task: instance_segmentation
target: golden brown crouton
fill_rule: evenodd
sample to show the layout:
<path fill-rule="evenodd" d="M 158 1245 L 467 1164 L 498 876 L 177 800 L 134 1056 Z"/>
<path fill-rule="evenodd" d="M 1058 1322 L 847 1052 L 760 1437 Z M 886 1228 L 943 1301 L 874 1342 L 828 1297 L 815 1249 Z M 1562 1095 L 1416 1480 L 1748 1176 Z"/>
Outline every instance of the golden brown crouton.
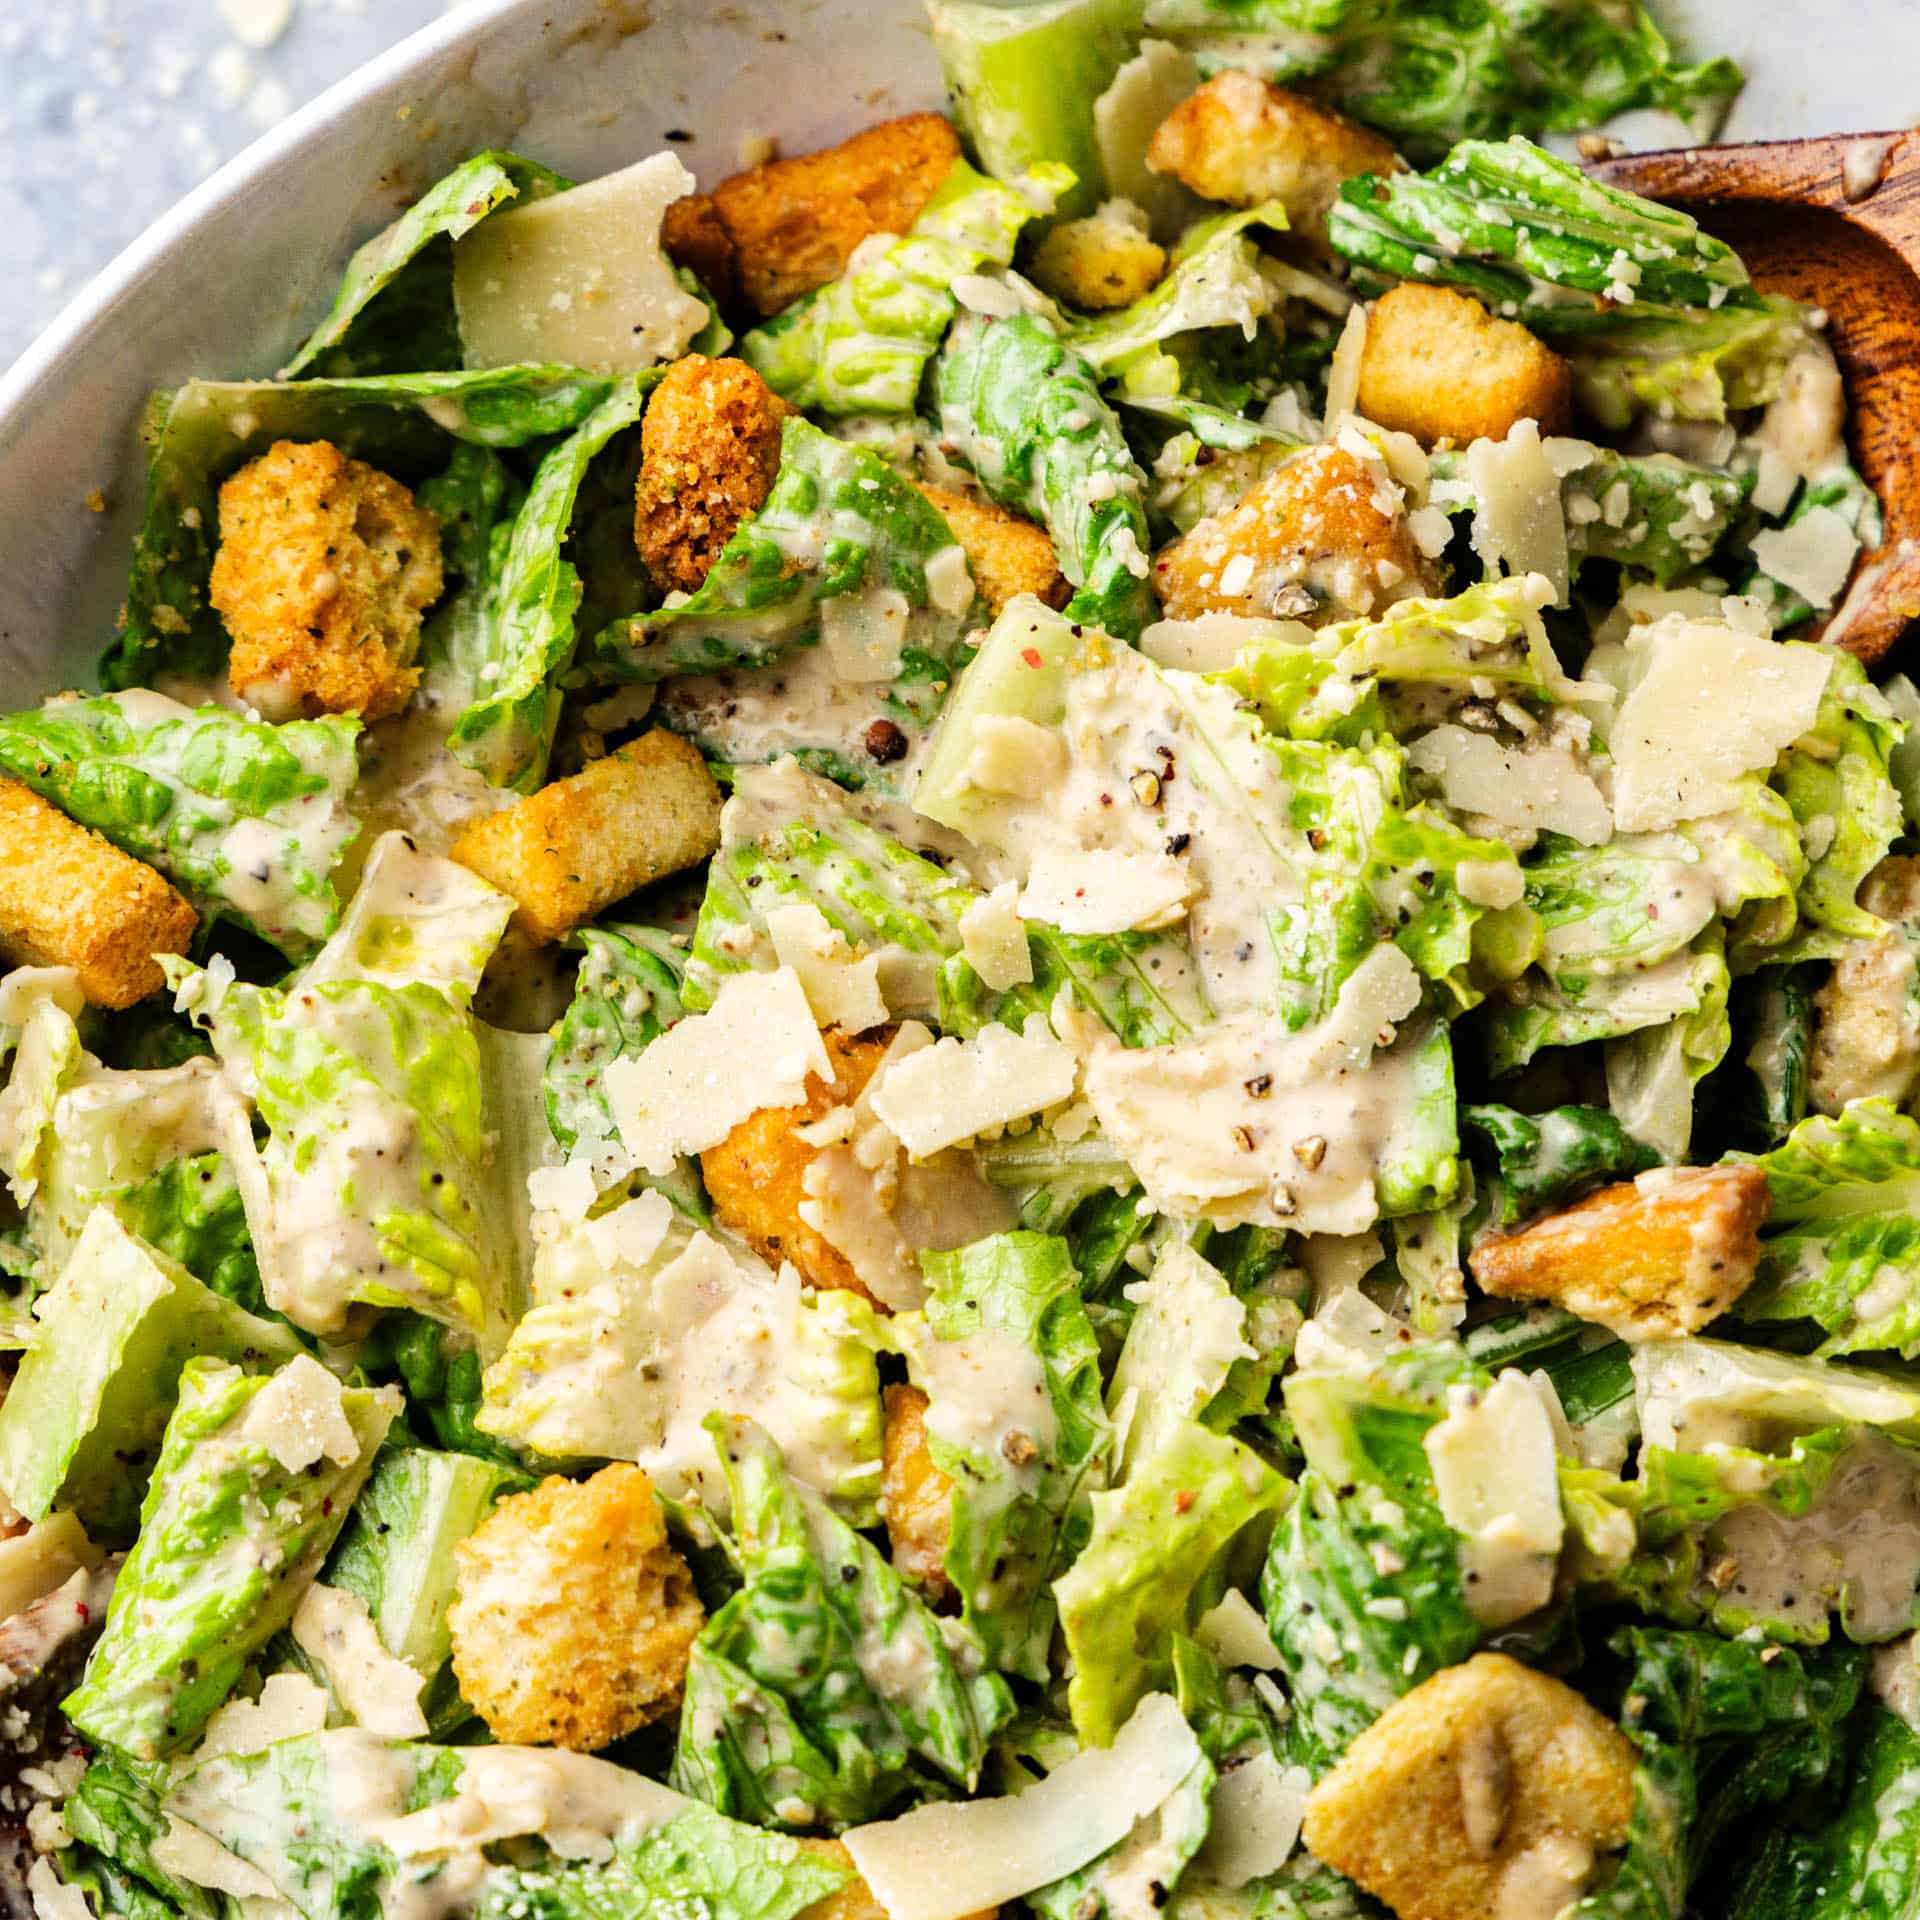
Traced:
<path fill-rule="evenodd" d="M 876 233 L 905 234 L 960 157 L 958 134 L 942 115 L 922 111 L 880 123 L 829 149 L 772 161 L 726 179 L 713 189 L 711 198 L 733 244 L 741 289 L 748 303 L 761 315 L 773 315 L 803 294 L 838 277 L 861 241 Z"/>
<path fill-rule="evenodd" d="M 801 1207 L 808 1200 L 803 1179 L 818 1150 L 799 1139 L 797 1130 L 856 1100 L 871 1078 L 893 1037 L 889 1027 L 858 1037 L 836 1028 L 822 1036 L 837 1079 L 833 1088 L 809 1075 L 805 1105 L 763 1109 L 737 1125 L 722 1143 L 701 1155 L 702 1174 L 719 1223 L 745 1239 L 771 1266 L 790 1261 L 806 1284 L 821 1289 L 843 1288 L 870 1298 L 846 1257 L 802 1218 Z"/>
<path fill-rule="evenodd" d="M 937 1599 L 949 1590 L 944 1563 L 951 1535 L 952 1479 L 935 1464 L 927 1440 L 925 1417 L 930 1402 L 926 1393 L 909 1384 L 889 1384 L 884 1391 L 883 1470 L 881 1510 L 889 1538 L 894 1567 Z"/>
<path fill-rule="evenodd" d="M 1920 986 L 1910 932 L 1898 927 L 1873 940 L 1849 940 L 1826 983 L 1814 995 L 1815 1020 L 1810 1071 L 1812 1103 L 1819 1111 L 1835 1115 L 1852 1099 L 1879 1096 L 1903 1106 L 1920 1086 Z M 1864 909 L 1899 924 L 1920 921 L 1920 859 L 1889 855 L 1870 874 L 1858 897 Z"/>
<path fill-rule="evenodd" d="M 1463 446 L 1478 438 L 1504 439 L 1519 420 L 1534 419 L 1546 434 L 1565 432 L 1571 419 L 1572 375 L 1570 364 L 1540 342 L 1522 325 L 1492 316 L 1477 300 L 1453 290 L 1410 282 L 1388 291 L 1370 310 L 1359 377 L 1358 409 L 1365 417 L 1386 428 L 1407 432 L 1428 445 L 1447 441 Z"/>
<path fill-rule="evenodd" d="M 1486 1235 L 1470 1252 L 1472 1278 L 1489 1294 L 1508 1299 L 1550 1300 L 1631 1340 L 1674 1338 L 1694 1332 L 1730 1308 L 1752 1282 L 1759 1253 L 1757 1231 L 1771 1209 L 1767 1179 L 1757 1166 L 1730 1165 L 1656 1170 L 1635 1180 L 1611 1185 L 1511 1232 Z"/>
<path fill-rule="evenodd" d="M 676 264 L 693 272 L 723 310 L 733 307 L 738 297 L 737 262 L 733 243 L 711 195 L 691 194 L 669 204 L 662 219 L 661 247 Z"/>
<path fill-rule="evenodd" d="M 197 926 L 196 912 L 157 871 L 119 849 L 11 778 L 0 777 L 0 952 L 17 964 L 73 967 L 89 1002 L 112 1009 L 124 1009 L 163 986 L 156 953 L 185 953 Z"/>
<path fill-rule="evenodd" d="M 794 1920 L 889 1920 L 886 1912 L 855 1868 L 851 1854 L 840 1840 L 802 1837 L 798 1843 L 808 1851 L 848 1869 L 855 1876 L 838 1891 L 802 1909 Z M 999 1909 L 990 1908 L 966 1917 L 966 1920 L 996 1920 Z"/>
<path fill-rule="evenodd" d="M 1269 474 L 1232 507 L 1201 521 L 1154 561 L 1153 582 L 1168 618 L 1188 619 L 1214 610 L 1257 617 L 1293 617 L 1311 624 L 1379 613 L 1398 600 L 1438 591 L 1438 576 L 1415 542 L 1399 504 L 1365 461 L 1337 446 L 1322 445 L 1304 449 Z"/>
<path fill-rule="evenodd" d="M 1291 228 L 1325 253 L 1328 212 L 1343 181 L 1357 174 L 1393 172 L 1403 164 L 1387 141 L 1337 113 L 1244 72 L 1228 71 L 1214 75 L 1162 120 L 1149 145 L 1146 160 L 1152 170 L 1171 175 L 1205 199 L 1246 207 L 1277 199 L 1284 204 Z"/>
<path fill-rule="evenodd" d="M 401 483 L 324 442 L 280 442 L 226 480 L 219 495 L 220 538 L 208 594 L 233 638 L 228 674 L 236 696 L 275 721 L 349 712 L 374 721 L 405 706 L 419 677 L 412 663 L 424 614 L 442 594 L 443 578 L 438 523 Z"/>
<path fill-rule="evenodd" d="M 779 469 L 785 406 L 756 371 L 738 359 L 689 355 L 674 363 L 649 399 L 642 425 L 642 462 L 636 486 L 635 541 L 650 576 L 662 591 L 696 592 L 738 526 L 763 506 Z"/>
<path fill-rule="evenodd" d="M 500 1741 L 593 1752 L 673 1710 L 681 1697 L 690 1650 L 706 1618 L 686 1562 L 668 1541 L 662 1509 L 649 1477 L 636 1466 L 616 1464 L 579 1483 L 555 1475 L 530 1492 L 506 1498 L 454 1552 L 458 1592 L 449 1613 L 454 1671 L 462 1694 Z"/>
<path fill-rule="evenodd" d="M 1386 1710 L 1308 1796 L 1302 1836 L 1314 1855 L 1387 1903 L 1402 1920 L 1480 1920 L 1509 1911 L 1556 1915 L 1586 1889 L 1602 1857 L 1625 1844 L 1633 1804 L 1635 1751 L 1623 1733 L 1570 1687 L 1503 1654 L 1483 1653 L 1433 1676 Z"/>
<path fill-rule="evenodd" d="M 1033 254 L 1031 275 L 1049 294 L 1083 310 L 1100 311 L 1125 307 L 1152 289 L 1166 271 L 1167 254 L 1151 237 L 1146 216 L 1126 202 L 1109 202 L 1092 215 L 1053 226 Z"/>
<path fill-rule="evenodd" d="M 668 730 L 654 729 L 568 778 L 552 783 L 503 811 L 479 816 L 462 828 L 449 855 L 519 902 L 514 927 L 536 942 L 557 941 L 642 885 L 698 864 L 717 848 L 722 797 L 697 749 Z"/>
<path fill-rule="evenodd" d="M 996 616 L 1019 593 L 1033 593 L 1051 607 L 1063 607 L 1072 589 L 1059 569 L 1052 541 L 1043 529 L 995 504 L 922 481 L 918 490 L 945 518 L 955 540 L 964 551 L 977 588 Z"/>

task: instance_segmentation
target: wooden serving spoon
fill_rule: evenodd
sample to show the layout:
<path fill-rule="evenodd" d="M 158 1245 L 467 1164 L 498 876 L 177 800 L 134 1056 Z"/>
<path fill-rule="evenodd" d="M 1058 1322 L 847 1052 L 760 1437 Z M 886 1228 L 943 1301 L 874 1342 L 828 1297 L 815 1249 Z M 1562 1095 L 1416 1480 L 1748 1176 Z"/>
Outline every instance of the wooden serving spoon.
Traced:
<path fill-rule="evenodd" d="M 1882 503 L 1886 528 L 1880 548 L 1861 557 L 1846 595 L 1821 631 L 1867 663 L 1880 662 L 1920 611 L 1920 130 L 1631 154 L 1597 163 L 1590 171 L 1606 183 L 1683 209 L 1738 250 L 1762 291 L 1783 293 L 1825 310 L 1831 342 L 1845 379 L 1855 463 Z"/>

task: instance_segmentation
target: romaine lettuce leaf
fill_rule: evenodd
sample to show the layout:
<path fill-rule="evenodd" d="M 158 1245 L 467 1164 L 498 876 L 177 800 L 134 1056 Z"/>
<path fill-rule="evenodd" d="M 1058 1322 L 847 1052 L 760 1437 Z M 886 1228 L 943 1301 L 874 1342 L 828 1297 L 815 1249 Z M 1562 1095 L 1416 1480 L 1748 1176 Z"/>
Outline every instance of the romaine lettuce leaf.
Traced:
<path fill-rule="evenodd" d="M 562 554 L 589 465 L 619 433 L 637 424 L 657 372 L 625 376 L 603 388 L 604 397 L 542 461 L 516 517 L 488 591 L 476 677 L 485 684 L 459 716 L 447 741 L 451 752 L 494 784 L 528 792 L 542 784 L 562 702 L 558 680 L 571 664 L 576 643 L 575 618 L 583 592 L 578 568 Z"/>
<path fill-rule="evenodd" d="M 450 245 L 487 215 L 513 200 L 524 204 L 566 189 L 573 183 L 540 164 L 507 152 L 487 151 L 473 156 L 428 188 L 401 216 L 359 247 L 350 260 L 329 313 L 281 372 L 286 380 L 303 373 L 336 376 L 401 373 L 459 366 L 463 359 L 453 301 Z"/>
<path fill-rule="evenodd" d="M 1660 1163 L 1657 1153 L 1632 1137 L 1608 1108 L 1565 1106 L 1529 1115 L 1504 1106 L 1481 1104 L 1461 1108 L 1462 1128 L 1488 1143 L 1497 1171 L 1485 1181 L 1490 1224 L 1507 1227 L 1578 1197 L 1589 1186 L 1634 1176 Z"/>
<path fill-rule="evenodd" d="M 187 1363 L 142 1510 L 139 1537 L 117 1580 L 103 1633 L 80 1686 L 63 1708 L 90 1739 L 146 1762 L 188 1746 L 253 1657 L 286 1622 L 335 1540 L 403 1398 L 396 1389 L 343 1388 L 316 1361 L 293 1359 L 274 1376 L 252 1375 L 208 1358 Z"/>
<path fill-rule="evenodd" d="M 924 372 L 958 310 L 952 283 L 963 276 L 1010 264 L 1022 230 L 1074 185 L 1071 169 L 1050 161 L 1006 182 L 988 179 L 963 160 L 959 160 L 903 238 L 893 240 L 876 256 L 866 247 L 837 279 L 798 300 L 774 319 L 743 336 L 740 355 L 793 407 L 827 415 L 910 413 Z"/>
<path fill-rule="evenodd" d="M 109 1206 L 94 1211 L 55 1284 L 35 1305 L 36 1335 L 0 1408 L 0 1482 L 15 1507 L 37 1522 L 58 1502 L 106 1540 L 127 1541 L 136 1531 L 146 1479 L 157 1459 L 183 1367 L 197 1355 L 253 1370 L 274 1367 L 303 1351 L 293 1334 L 217 1296 L 164 1254 L 129 1233 Z"/>
<path fill-rule="evenodd" d="M 329 440 L 351 455 L 404 475 L 429 473 L 444 462 L 450 440 L 507 448 L 573 429 L 605 399 L 612 383 L 602 377 L 556 366 L 504 368 L 280 383 L 194 381 L 152 397 L 143 434 L 151 449 L 143 527 L 136 540 L 123 631 L 101 660 L 101 684 L 110 691 L 138 687 L 169 673 L 203 680 L 224 672 L 228 636 L 206 597 L 218 532 L 217 489 L 230 472 L 281 440 Z"/>
<path fill-rule="evenodd" d="M 303 1920 L 361 1920 L 428 1901 L 449 1920 L 516 1915 L 522 1920 L 577 1920 L 647 1911 L 697 1912 L 718 1920 L 788 1920 L 849 1884 L 847 1869 L 781 1835 L 760 1832 L 669 1791 L 630 1769 L 587 1756 L 516 1747 L 443 1747 L 384 1742 L 353 1728 L 283 1739 L 258 1752 L 205 1758 L 170 1785 L 165 1808 L 259 1869 Z M 487 1850 L 467 1834 L 504 1829 L 504 1845 Z M 363 1793 L 349 1797 L 338 1790 L 343 1778 L 361 1782 Z"/>
<path fill-rule="evenodd" d="M 1249 1447 L 1189 1420 L 1180 1425 L 1113 1490 L 1092 1495 L 1093 1527 L 1088 1544 L 1053 1589 L 1072 1669 L 1067 1698 L 1077 1733 L 1091 1745 L 1107 1745 L 1143 1696 L 1171 1677 L 1174 1635 L 1189 1631 L 1207 1577 L 1241 1534 L 1285 1509 L 1295 1490 Z"/>
<path fill-rule="evenodd" d="M 1091 365 L 1043 322 L 1026 313 L 989 323 L 969 313 L 957 321 L 933 369 L 941 430 L 993 498 L 1044 523 L 1053 540 L 1061 569 L 1077 591 L 1065 610 L 1069 621 L 1097 627 L 1121 640 L 1134 641 L 1155 615 L 1148 579 L 1150 537 L 1144 509 L 1145 482 Z"/>
<path fill-rule="evenodd" d="M 710 1618 L 693 1650 L 673 1774 L 677 1788 L 762 1825 L 840 1828 L 872 1818 L 909 1793 L 938 1796 L 976 1786 L 992 1734 L 1013 1712 L 1005 1681 L 982 1669 L 981 1650 L 968 1628 L 944 1628 L 872 1545 L 833 1514 L 822 1498 L 789 1476 L 772 1441 L 753 1424 L 715 1414 L 708 1419 L 730 1487 L 735 1546 L 745 1585 Z"/>
<path fill-rule="evenodd" d="M 1065 1241 L 1035 1233 L 993 1235 L 959 1251 L 922 1256 L 930 1288 L 921 1326 L 896 1319 L 893 1330 L 905 1339 L 910 1378 L 931 1397 L 924 1424 L 933 1461 L 953 1482 L 946 1571 L 961 1599 L 963 1617 L 995 1667 L 1044 1684 L 1055 1619 L 1052 1583 L 1087 1537 L 1086 1493 L 1099 1482 L 1111 1435 L 1101 1402 L 1099 1353 Z"/>
<path fill-rule="evenodd" d="M 1245 67 L 1278 84 L 1311 93 L 1389 133 L 1410 153 L 1424 159 L 1457 138 L 1586 129 L 1635 106 L 1664 109 L 1681 117 L 1699 142 L 1711 141 L 1743 81 L 1739 69 L 1725 58 L 1690 67 L 1675 64 L 1671 49 L 1646 9 L 1634 3 L 1599 10 L 1571 0 L 1484 0 L 1437 14 L 1417 0 L 1148 0 L 1148 29 L 1192 51 L 1205 71 Z"/>
<path fill-rule="evenodd" d="M 145 689 L 89 700 L 58 700 L 40 709 L 0 717 L 0 769 L 176 882 L 203 915 L 237 921 L 299 960 L 332 932 L 340 913 L 330 874 L 359 827 L 345 804 L 358 776 L 355 719 L 341 716 L 274 726 L 214 705 L 194 710 Z"/>

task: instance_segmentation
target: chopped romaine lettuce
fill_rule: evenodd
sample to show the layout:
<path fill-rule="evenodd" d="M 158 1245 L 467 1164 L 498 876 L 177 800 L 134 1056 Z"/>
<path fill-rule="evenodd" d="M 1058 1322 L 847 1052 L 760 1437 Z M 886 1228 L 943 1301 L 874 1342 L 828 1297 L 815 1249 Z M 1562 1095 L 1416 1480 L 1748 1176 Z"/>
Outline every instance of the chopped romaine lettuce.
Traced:
<path fill-rule="evenodd" d="M 730 1487 L 735 1544 L 745 1585 L 709 1619 L 692 1653 L 673 1775 L 680 1790 L 762 1825 L 842 1828 L 880 1815 L 904 1795 L 973 1789 L 991 1736 L 1013 1711 L 1005 1681 L 982 1669 L 982 1652 L 969 1629 L 940 1623 L 873 1547 L 784 1469 L 777 1447 L 754 1425 L 715 1413 L 708 1420 Z"/>
<path fill-rule="evenodd" d="M 302 1356 L 266 1377 L 202 1358 L 186 1366 L 142 1511 L 139 1537 L 119 1575 L 104 1631 L 79 1689 L 63 1704 L 70 1720 L 92 1740 L 145 1762 L 186 1747 L 233 1688 L 248 1662 L 287 1621 L 339 1532 L 403 1398 L 396 1389 L 344 1388 L 316 1362 Z"/>
<path fill-rule="evenodd" d="M 962 1616 L 996 1667 L 1044 1683 L 1055 1620 L 1052 1584 L 1086 1538 L 1086 1494 L 1098 1481 L 1111 1436 L 1101 1404 L 1099 1354 L 1064 1240 L 1015 1232 L 983 1239 L 958 1252 L 923 1256 L 930 1289 L 923 1324 L 909 1334 L 901 1321 L 911 1377 L 930 1397 L 924 1424 L 933 1461 L 953 1482 L 946 1572 L 962 1601 Z"/>

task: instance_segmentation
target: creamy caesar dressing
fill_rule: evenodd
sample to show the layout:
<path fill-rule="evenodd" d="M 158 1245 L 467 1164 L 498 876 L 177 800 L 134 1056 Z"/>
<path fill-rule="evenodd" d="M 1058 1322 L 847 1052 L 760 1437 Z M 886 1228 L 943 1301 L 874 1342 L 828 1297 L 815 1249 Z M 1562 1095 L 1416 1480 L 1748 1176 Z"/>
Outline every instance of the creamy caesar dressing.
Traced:
<path fill-rule="evenodd" d="M 406 833 L 429 854 L 446 854 L 462 829 L 474 819 L 512 804 L 516 797 L 510 789 L 497 787 L 453 756 L 445 742 L 458 713 L 444 699 L 435 697 L 431 675 L 417 699 L 401 714 L 365 729 L 360 739 L 360 778 L 355 790 L 355 806 L 366 826 L 362 840 L 348 850 L 338 876 L 343 889 L 350 888 L 377 837 L 391 830 Z"/>
<path fill-rule="evenodd" d="M 924 750 L 925 730 L 903 715 L 884 690 L 894 676 L 845 679 L 833 651 L 821 644 L 797 648 L 770 665 L 673 679 L 663 683 L 658 704 L 661 716 L 720 760 L 744 765 L 770 761 L 800 749 L 829 754 L 870 776 L 880 769 L 894 785 L 909 785 Z"/>
<path fill-rule="evenodd" d="M 1331 1015 L 1317 1026 L 1290 1032 L 1272 1014 L 1240 1013 L 1168 1047 L 1128 1049 L 1082 1018 L 1074 1029 L 1086 1052 L 1081 1083 L 1107 1138 L 1132 1167 L 1156 1208 L 1221 1224 L 1289 1227 L 1306 1234 L 1359 1234 L 1379 1216 L 1373 1177 L 1385 1150 L 1416 1103 L 1423 1056 L 1420 1035 L 1397 1039 L 1395 1028 L 1419 1006 L 1419 976 L 1397 948 L 1383 944 L 1349 978 Z"/>
<path fill-rule="evenodd" d="M 358 1595 L 316 1582 L 301 1599 L 290 1624 L 294 1641 L 324 1674 L 335 1698 L 355 1723 L 369 1732 L 396 1739 L 425 1738 L 429 1726 L 418 1699 L 423 1677 L 384 1648 L 364 1600 Z"/>
<path fill-rule="evenodd" d="M 1920 1615 L 1920 1462 L 1876 1433 L 1863 1431 L 1842 1454 L 1807 1512 L 1789 1517 L 1757 1502 L 1742 1505 L 1708 1529 L 1696 1593 L 1703 1603 L 1730 1607 L 1776 1630 L 1810 1638 L 1824 1631 L 1829 1611 L 1840 1608 L 1850 1638 L 1873 1644 L 1914 1628 Z"/>
<path fill-rule="evenodd" d="M 1058 1424 L 1044 1367 L 1038 1355 L 1022 1340 L 994 1328 L 983 1327 L 958 1338 L 916 1337 L 911 1350 L 916 1381 L 930 1395 L 926 1421 L 928 1432 L 958 1451 L 993 1462 L 995 1472 L 1010 1472 L 1017 1478 L 1032 1478 L 1039 1463 L 1058 1448 Z"/>

